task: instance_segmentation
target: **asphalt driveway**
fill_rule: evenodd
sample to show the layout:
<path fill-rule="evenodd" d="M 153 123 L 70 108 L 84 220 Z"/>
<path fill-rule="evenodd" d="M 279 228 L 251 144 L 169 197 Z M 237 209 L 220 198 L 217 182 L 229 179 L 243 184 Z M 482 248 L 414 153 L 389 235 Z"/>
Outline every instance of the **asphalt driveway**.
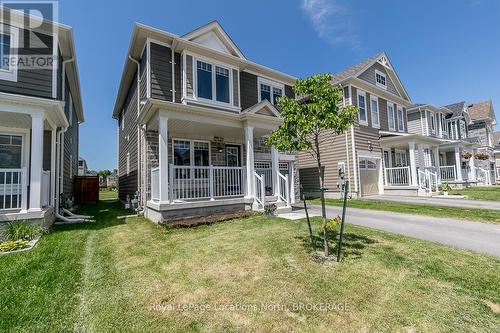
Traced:
<path fill-rule="evenodd" d="M 465 199 L 450 199 L 439 197 L 429 197 L 407 196 L 376 195 L 371 196 L 363 197 L 363 200 L 374 200 L 396 202 L 415 204 L 429 205 L 442 206 L 454 207 L 467 208 L 474 208 L 496 210 L 500 210 L 500 202 L 492 201 L 469 200 Z"/>
<path fill-rule="evenodd" d="M 500 257 L 500 225 L 488 224 L 477 222 L 458 221 L 450 218 L 440 218 L 416 215 L 379 211 L 364 209 L 348 208 L 347 223 L 378 229 L 424 240 L 431 241 L 454 247 L 476 251 Z M 341 214 L 341 207 L 327 206 L 327 216 L 332 218 Z M 314 205 L 310 207 L 310 212 L 314 214 L 321 214 L 320 206 Z M 296 210 L 295 213 L 300 212 Z"/>

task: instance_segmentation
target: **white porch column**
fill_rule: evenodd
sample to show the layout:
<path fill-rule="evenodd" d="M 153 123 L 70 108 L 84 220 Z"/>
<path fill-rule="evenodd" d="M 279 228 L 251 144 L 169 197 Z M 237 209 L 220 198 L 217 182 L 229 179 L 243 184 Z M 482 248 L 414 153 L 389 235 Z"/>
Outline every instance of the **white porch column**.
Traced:
<path fill-rule="evenodd" d="M 30 187 L 29 194 L 30 196 L 29 211 L 40 211 L 41 207 L 42 174 L 43 168 L 43 142 L 44 120 L 44 116 L 42 113 L 38 114 L 31 114 L 32 121 L 31 146 L 31 158 Z"/>
<path fill-rule="evenodd" d="M 433 151 L 434 155 L 434 156 L 435 163 L 436 173 L 438 184 L 441 180 L 440 173 L 440 165 L 439 152 L 439 148 L 437 147 L 435 147 Z"/>
<path fill-rule="evenodd" d="M 426 164 L 425 163 L 425 155 L 422 143 L 417 145 L 418 153 L 418 165 L 420 170 L 424 171 L 425 169 Z"/>
<path fill-rule="evenodd" d="M 295 161 L 291 163 L 290 162 L 289 168 L 291 168 L 289 184 L 290 184 L 290 202 L 291 204 L 295 204 L 296 203 L 295 194 L 295 175 L 296 167 L 296 163 Z"/>
<path fill-rule="evenodd" d="M 158 186 L 159 190 L 159 196 L 160 202 L 165 203 L 169 201 L 168 195 L 169 191 L 168 176 L 169 165 L 168 164 L 168 118 L 160 114 L 158 118 L 159 138 L 159 148 L 158 146 L 159 154 L 159 182 Z"/>
<path fill-rule="evenodd" d="M 254 130 L 253 126 L 245 125 L 244 130 L 245 135 L 246 155 L 246 192 L 247 192 L 245 196 L 248 198 L 253 198 L 255 195 L 254 169 L 254 153 L 253 134 L 253 130 Z"/>
<path fill-rule="evenodd" d="M 457 181 L 461 181 L 463 180 L 462 176 L 461 167 L 461 157 L 459 145 L 454 147 L 455 155 L 455 163 L 456 175 L 456 179 Z"/>
<path fill-rule="evenodd" d="M 476 152 L 473 148 L 471 152 L 472 154 L 469 161 L 470 171 L 470 175 L 469 179 L 472 181 L 476 181 L 476 169 L 475 154 Z"/>
<path fill-rule="evenodd" d="M 408 143 L 409 149 L 410 168 L 411 174 L 411 185 L 413 186 L 418 186 L 417 175 L 416 159 L 415 152 L 416 154 L 415 148 L 415 144 L 414 142 L 410 142 Z"/>
<path fill-rule="evenodd" d="M 56 172 L 56 136 L 57 132 L 56 131 L 56 127 L 54 126 L 51 131 L 51 155 L 50 176 L 50 204 L 53 208 L 55 205 L 56 199 L 55 201 L 56 194 L 55 190 L 56 186 L 56 176 L 55 178 Z"/>
<path fill-rule="evenodd" d="M 273 186 L 273 195 L 278 197 L 278 201 L 280 201 L 279 192 L 279 185 L 280 187 L 279 180 L 279 153 L 275 148 L 274 146 L 272 147 L 271 148 L 272 174 Z"/>

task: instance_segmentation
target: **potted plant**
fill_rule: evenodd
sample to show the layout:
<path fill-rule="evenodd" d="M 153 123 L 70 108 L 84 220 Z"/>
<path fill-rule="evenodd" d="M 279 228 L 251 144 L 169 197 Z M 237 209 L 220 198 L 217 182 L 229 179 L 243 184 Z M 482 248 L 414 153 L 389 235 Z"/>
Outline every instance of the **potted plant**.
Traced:
<path fill-rule="evenodd" d="M 480 152 L 476 153 L 475 157 L 479 160 L 488 160 L 490 157 L 488 153 L 484 152 Z"/>
<path fill-rule="evenodd" d="M 265 195 L 268 196 L 272 196 L 273 194 L 272 187 L 268 186 L 266 186 L 265 189 Z"/>
<path fill-rule="evenodd" d="M 467 161 L 471 156 L 472 158 L 472 153 L 468 151 L 464 151 L 462 154 L 462 158 L 466 159 Z"/>
<path fill-rule="evenodd" d="M 448 196 L 448 192 L 451 191 L 451 188 L 448 182 L 443 182 L 442 187 L 443 192 L 444 196 Z"/>
<path fill-rule="evenodd" d="M 265 215 L 270 216 L 274 216 L 275 210 L 276 212 L 277 206 L 274 204 L 266 204 L 264 208 Z"/>

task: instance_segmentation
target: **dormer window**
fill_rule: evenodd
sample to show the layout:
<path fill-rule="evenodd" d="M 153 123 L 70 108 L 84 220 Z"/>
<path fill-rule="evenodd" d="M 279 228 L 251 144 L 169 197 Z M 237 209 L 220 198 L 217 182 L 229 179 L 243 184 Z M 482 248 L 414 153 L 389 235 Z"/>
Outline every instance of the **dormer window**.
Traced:
<path fill-rule="evenodd" d="M 259 86 L 259 102 L 265 99 L 266 99 L 274 105 L 277 105 L 278 96 L 279 97 L 283 96 L 284 86 L 277 83 L 259 78 L 258 82 Z"/>
<path fill-rule="evenodd" d="M 376 85 L 384 89 L 387 89 L 386 79 L 386 75 L 383 73 L 377 70 L 375 72 Z"/>

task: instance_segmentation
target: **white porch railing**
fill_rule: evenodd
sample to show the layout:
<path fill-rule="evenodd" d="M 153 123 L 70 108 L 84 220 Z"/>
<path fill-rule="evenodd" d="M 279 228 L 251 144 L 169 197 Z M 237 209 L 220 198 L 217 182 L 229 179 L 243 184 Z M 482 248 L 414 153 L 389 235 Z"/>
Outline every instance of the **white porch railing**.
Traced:
<path fill-rule="evenodd" d="M 259 205 L 261 205 L 263 209 L 265 206 L 265 181 L 262 175 L 260 175 L 256 172 L 254 172 L 255 186 L 256 195 L 255 193 L 255 199 Z"/>
<path fill-rule="evenodd" d="M 393 186 L 409 186 L 410 184 L 410 167 L 408 166 L 406 167 L 399 167 L 385 168 L 386 172 L 386 185 Z"/>
<path fill-rule="evenodd" d="M 272 169 L 273 168 L 256 168 L 255 171 L 258 174 L 263 177 L 264 181 L 265 189 L 269 189 L 270 188 L 272 193 L 273 188 Z"/>
<path fill-rule="evenodd" d="M 224 197 L 244 196 L 245 191 L 244 184 L 245 184 L 244 167 L 226 167 L 204 166 L 176 166 L 171 164 L 169 172 L 169 200 L 209 199 Z M 153 187 L 152 183 L 152 200 L 159 200 L 159 188 Z M 156 184 L 159 184 L 159 171 L 152 169 L 152 182 L 156 178 Z"/>
<path fill-rule="evenodd" d="M 442 181 L 452 181 L 456 180 L 456 170 L 454 165 L 450 166 L 441 166 L 440 169 L 440 176 Z"/>
<path fill-rule="evenodd" d="M 152 168 L 151 171 L 151 182 L 150 180 L 151 188 L 151 199 L 154 200 L 158 200 L 160 199 L 159 186 L 159 169 L 158 167 L 156 168 Z"/>
<path fill-rule="evenodd" d="M 420 189 L 424 189 L 433 192 L 438 190 L 438 178 L 436 173 L 428 170 L 422 171 L 423 170 L 418 170 L 418 177 L 419 185 Z"/>
<path fill-rule="evenodd" d="M 278 173 L 279 183 L 278 181 L 279 186 L 278 191 L 279 195 L 279 199 L 285 202 L 288 208 L 290 205 L 290 197 L 289 184 L 288 175 L 283 175 L 280 173 Z"/>
<path fill-rule="evenodd" d="M 22 209 L 23 195 L 27 197 L 26 184 L 26 168 L 20 169 L 0 169 L 0 211 L 5 210 L 18 209 Z"/>
<path fill-rule="evenodd" d="M 51 177 L 50 175 L 50 171 L 44 171 L 43 170 L 42 175 L 41 192 L 42 190 L 41 197 L 41 205 L 42 207 L 46 207 L 50 205 L 50 181 Z"/>

